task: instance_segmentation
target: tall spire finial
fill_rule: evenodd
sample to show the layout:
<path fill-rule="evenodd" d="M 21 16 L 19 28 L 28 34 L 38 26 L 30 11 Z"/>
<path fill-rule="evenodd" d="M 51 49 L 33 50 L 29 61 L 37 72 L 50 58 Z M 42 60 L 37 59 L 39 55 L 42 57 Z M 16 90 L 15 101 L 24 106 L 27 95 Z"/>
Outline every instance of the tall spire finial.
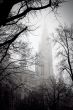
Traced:
<path fill-rule="evenodd" d="M 42 37 L 40 47 L 40 52 L 39 56 L 40 68 L 38 65 L 39 70 L 39 74 L 43 74 L 41 75 L 45 78 L 47 78 L 53 74 L 53 70 L 52 59 L 52 49 L 50 39 L 48 42 L 49 37 L 48 36 L 48 31 L 46 21 L 44 21 L 43 26 Z"/>

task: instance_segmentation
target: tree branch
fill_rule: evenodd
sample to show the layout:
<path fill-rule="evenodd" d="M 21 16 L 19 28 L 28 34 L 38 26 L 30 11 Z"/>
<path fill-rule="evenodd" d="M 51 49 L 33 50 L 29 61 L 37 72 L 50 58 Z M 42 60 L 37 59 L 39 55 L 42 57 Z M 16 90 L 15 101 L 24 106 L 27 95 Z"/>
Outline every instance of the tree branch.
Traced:
<path fill-rule="evenodd" d="M 12 42 L 14 42 L 16 40 L 21 33 L 27 30 L 27 25 L 25 28 L 20 31 L 20 32 L 15 35 L 14 36 L 13 38 L 9 40 L 4 42 L 5 43 L 0 43 L 0 47 L 5 46 L 3 45 L 10 44 L 11 46 Z"/>
<path fill-rule="evenodd" d="M 28 12 L 35 10 L 33 11 L 38 10 L 44 9 L 50 7 L 51 7 L 51 0 L 49 0 L 49 3 L 47 5 L 39 7 L 30 7 L 25 10 L 25 11 L 20 14 L 18 14 L 16 15 L 6 19 L 2 25 L 3 25 L 3 26 L 7 24 L 5 23 L 7 23 L 14 20 L 23 16 L 25 17 L 27 13 L 30 13 Z"/>

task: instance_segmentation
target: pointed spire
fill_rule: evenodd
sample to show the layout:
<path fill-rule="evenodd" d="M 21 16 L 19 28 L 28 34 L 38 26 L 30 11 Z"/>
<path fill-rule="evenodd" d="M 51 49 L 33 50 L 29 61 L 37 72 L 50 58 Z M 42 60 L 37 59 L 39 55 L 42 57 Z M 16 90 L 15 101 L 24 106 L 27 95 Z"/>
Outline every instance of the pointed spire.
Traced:
<path fill-rule="evenodd" d="M 38 74 L 42 74 L 44 78 L 48 78 L 49 76 L 53 74 L 53 70 L 52 59 L 52 50 L 51 43 L 49 39 L 47 26 L 46 21 L 44 21 L 43 28 L 42 37 L 40 47 L 40 51 L 39 49 L 40 53 L 39 55 L 40 57 L 39 56 L 40 60 L 39 58 L 40 62 L 39 60 L 41 66 L 40 66 L 39 70 L 40 68 L 39 72 L 41 72 Z"/>

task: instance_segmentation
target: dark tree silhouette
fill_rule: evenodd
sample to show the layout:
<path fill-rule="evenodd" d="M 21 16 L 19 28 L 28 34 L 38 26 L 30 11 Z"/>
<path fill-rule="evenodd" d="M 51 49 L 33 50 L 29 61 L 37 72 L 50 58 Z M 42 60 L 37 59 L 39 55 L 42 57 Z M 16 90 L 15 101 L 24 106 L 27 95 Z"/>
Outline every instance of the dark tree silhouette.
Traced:
<path fill-rule="evenodd" d="M 25 17 L 26 17 L 27 14 L 31 11 L 35 11 L 47 8 L 49 7 L 53 9 L 57 8 L 59 5 L 60 4 L 64 2 L 64 0 L 53 0 L 55 1 L 51 0 L 47 1 L 47 4 L 44 3 L 44 5 L 41 0 L 3 0 L 0 4 L 0 11 L 2 11 L 0 19 L 0 26 L 5 26 L 7 23 L 10 24 L 8 23 L 13 24 L 18 23 L 20 20 L 21 19 Z M 0 46 L 7 44 L 11 44 L 15 39 L 16 41 L 16 39 L 21 33 L 27 29 L 27 26 L 25 26 L 24 29 L 21 30 L 21 31 L 14 35 L 14 37 L 12 39 L 8 40 L 7 41 L 0 44 Z M 17 7 L 14 11 L 15 11 L 15 15 L 13 14 L 13 9 L 11 8 L 15 5 Z M 19 2 L 20 5 L 18 5 Z"/>
<path fill-rule="evenodd" d="M 27 97 L 24 97 L 24 98 L 17 107 L 17 110 L 21 110 L 19 109 L 24 110 L 24 109 L 28 110 L 28 109 L 32 110 L 36 109 L 34 110 L 41 110 L 39 109 L 46 110 L 72 110 L 73 108 L 73 103 L 72 105 L 73 97 L 73 92 L 71 87 L 65 84 L 63 80 L 61 79 L 60 78 L 57 82 L 55 78 L 52 77 L 48 80 L 44 80 L 45 82 L 40 84 L 39 86 L 34 88 L 32 91 L 30 91 Z"/>
<path fill-rule="evenodd" d="M 60 56 L 61 57 L 60 62 L 60 66 L 59 64 L 60 68 L 60 72 L 63 73 L 61 72 L 68 73 L 69 74 L 73 82 L 73 56 L 72 58 L 73 54 L 73 39 L 72 41 L 73 33 L 73 29 L 72 25 L 69 29 L 66 25 L 65 27 L 61 26 L 59 26 L 61 27 L 57 29 L 58 36 L 56 36 L 54 40 L 56 44 L 57 43 L 58 44 L 60 48 L 59 49 L 57 52 L 57 56 Z"/>
<path fill-rule="evenodd" d="M 1 63 L 2 61 L 6 55 L 8 50 L 9 50 L 10 47 L 13 42 L 19 37 L 21 33 L 26 32 L 28 30 L 28 26 L 24 25 L 21 21 L 25 18 L 26 18 L 26 16 L 29 12 L 34 11 L 35 11 L 47 8 L 49 7 L 50 8 L 53 10 L 56 8 L 58 8 L 60 4 L 64 2 L 64 0 L 50 0 L 46 2 L 39 0 L 1 0 L 0 5 L 0 15 L 1 13 L 0 18 L 0 28 L 1 26 L 0 30 L 0 34 L 1 32 L 0 36 L 1 40 L 0 41 L 0 48 L 4 48 L 4 50 L 5 50 L 2 58 L 1 59 Z M 5 30 L 9 27 L 11 30 L 13 26 L 14 27 L 16 24 L 18 28 L 18 30 L 14 33 L 9 33 L 9 34 L 8 38 L 7 36 L 5 41 L 4 39 L 3 41 L 4 37 L 1 37 L 2 35 L 2 29 L 3 31 L 4 29 L 3 34 L 5 34 Z"/>
<path fill-rule="evenodd" d="M 11 59 L 10 54 L 10 50 L 13 49 L 13 50 L 18 52 L 22 53 L 22 59 L 24 55 L 24 59 L 21 60 L 25 60 L 26 60 L 26 58 L 25 58 L 27 54 L 25 56 L 25 54 L 28 49 L 24 49 L 25 53 L 23 55 L 23 47 L 26 45 L 22 45 L 20 48 L 20 44 L 18 48 L 17 49 L 15 43 L 16 45 L 17 40 L 23 32 L 29 31 L 28 30 L 28 26 L 22 23 L 22 21 L 26 16 L 29 12 L 44 9 L 50 7 L 53 11 L 56 8 L 58 8 L 60 4 L 64 2 L 64 0 L 47 0 L 47 3 L 40 0 L 0 0 L 0 86 L 0 93 L 1 91 L 0 98 L 0 105 L 2 105 L 2 109 L 9 110 L 13 109 L 14 110 L 14 103 L 18 102 L 17 100 L 18 94 L 13 94 L 15 93 L 14 90 L 21 87 L 24 83 L 21 82 L 19 85 L 17 79 L 19 80 L 16 73 L 19 73 L 19 69 L 20 70 L 18 66 L 15 66 L 15 62 L 10 62 Z M 29 96 L 29 104 L 28 104 L 31 108 L 36 110 L 37 109 L 43 109 L 47 110 L 46 105 L 44 109 L 43 106 L 43 99 L 42 94 L 40 95 L 41 91 L 40 93 L 35 92 L 32 92 Z M 31 101 L 32 97 L 31 95 L 33 95 L 33 101 Z M 37 103 L 35 102 L 39 100 L 41 101 Z M 21 63 L 21 67 L 23 64 L 23 63 Z M 24 63 L 24 66 L 26 62 L 26 61 Z M 17 97 L 14 96 L 17 95 Z M 36 94 L 37 98 L 35 96 Z M 15 46 L 15 50 L 14 49 Z"/>
<path fill-rule="evenodd" d="M 3 25 L 4 25 L 9 22 L 24 16 L 25 17 L 27 13 L 28 13 L 33 10 L 39 10 L 44 9 L 50 7 L 55 8 L 59 6 L 59 4 L 64 2 L 64 0 L 51 0 L 47 1 L 47 4 L 43 4 L 41 0 L 2 0 L 2 2 L 0 2 L 0 11 L 1 15 L 0 20 L 0 26 Z M 16 14 L 17 13 L 15 16 L 9 16 L 9 14 L 13 6 L 18 4 L 19 3 L 20 3 L 20 7 L 17 8 L 19 8 L 18 13 L 17 12 L 16 10 Z M 27 8 L 23 9 L 22 13 L 21 10 L 23 8 L 24 8 L 25 7 Z"/>

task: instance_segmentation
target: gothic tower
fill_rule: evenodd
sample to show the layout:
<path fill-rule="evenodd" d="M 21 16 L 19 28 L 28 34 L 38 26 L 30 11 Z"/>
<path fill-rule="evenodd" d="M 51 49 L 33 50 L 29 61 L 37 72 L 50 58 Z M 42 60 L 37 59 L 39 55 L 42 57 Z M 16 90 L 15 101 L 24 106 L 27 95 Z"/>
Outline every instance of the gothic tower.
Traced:
<path fill-rule="evenodd" d="M 37 61 L 40 63 L 38 64 L 40 65 L 36 66 L 36 71 L 39 75 L 45 77 L 43 78 L 48 78 L 48 77 L 53 75 L 53 70 L 52 57 L 52 51 L 51 40 L 48 35 L 48 31 L 45 23 L 44 24 L 43 31 L 41 41 L 41 43 L 39 47 L 39 51 Z M 39 60 L 40 61 L 38 61 L 38 60 Z"/>

